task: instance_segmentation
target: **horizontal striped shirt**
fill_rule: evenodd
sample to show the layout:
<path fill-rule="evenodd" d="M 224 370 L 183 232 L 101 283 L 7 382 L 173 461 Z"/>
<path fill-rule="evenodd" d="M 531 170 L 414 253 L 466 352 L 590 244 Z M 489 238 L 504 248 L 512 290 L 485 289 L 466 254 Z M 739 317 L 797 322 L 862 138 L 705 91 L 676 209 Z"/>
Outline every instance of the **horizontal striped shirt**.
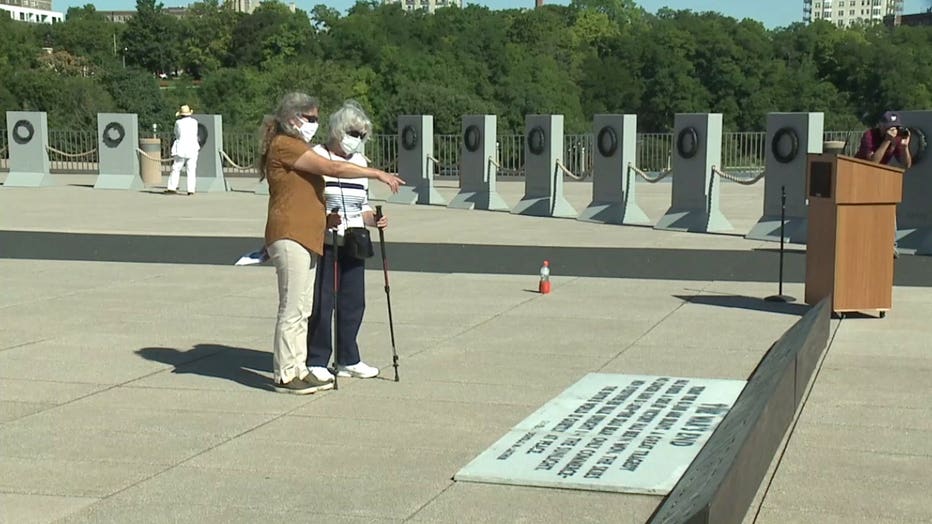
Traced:
<path fill-rule="evenodd" d="M 346 227 L 365 227 L 363 212 L 373 211 L 368 200 L 368 178 L 341 179 L 324 175 L 325 186 L 324 193 L 326 208 L 329 213 L 333 208 L 338 207 L 342 220 L 338 233 L 341 238 Z M 367 168 L 367 162 L 363 155 L 356 153 L 348 159 L 336 154 L 332 154 L 324 145 L 316 145 L 313 150 L 318 154 L 326 158 L 336 161 L 346 161 Z M 325 238 L 326 244 L 332 244 L 330 233 Z"/>

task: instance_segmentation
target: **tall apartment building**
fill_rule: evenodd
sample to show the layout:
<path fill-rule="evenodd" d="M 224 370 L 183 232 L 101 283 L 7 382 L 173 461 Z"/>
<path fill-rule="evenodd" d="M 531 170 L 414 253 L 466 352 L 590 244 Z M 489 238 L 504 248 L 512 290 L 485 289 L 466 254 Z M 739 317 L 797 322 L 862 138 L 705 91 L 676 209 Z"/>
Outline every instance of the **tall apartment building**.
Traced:
<path fill-rule="evenodd" d="M 250 14 L 255 10 L 259 3 L 259 0 L 225 0 L 224 5 L 232 9 L 233 11 L 238 12 Z"/>
<path fill-rule="evenodd" d="M 866 23 L 870 24 L 883 23 L 884 17 L 892 16 L 897 20 L 902 15 L 904 0 L 804 0 L 804 21 L 808 23 L 817 20 L 824 20 L 834 23 L 840 27 L 844 27 L 859 23 Z"/>
<path fill-rule="evenodd" d="M 410 11 L 418 9 L 426 9 L 429 13 L 433 13 L 438 8 L 451 6 L 462 7 L 462 0 L 382 0 L 382 4 L 400 4 L 404 10 Z"/>
<path fill-rule="evenodd" d="M 32 23 L 52 23 L 64 21 L 63 13 L 52 11 L 52 0 L 0 0 L 0 11 L 6 12 L 14 20 Z"/>

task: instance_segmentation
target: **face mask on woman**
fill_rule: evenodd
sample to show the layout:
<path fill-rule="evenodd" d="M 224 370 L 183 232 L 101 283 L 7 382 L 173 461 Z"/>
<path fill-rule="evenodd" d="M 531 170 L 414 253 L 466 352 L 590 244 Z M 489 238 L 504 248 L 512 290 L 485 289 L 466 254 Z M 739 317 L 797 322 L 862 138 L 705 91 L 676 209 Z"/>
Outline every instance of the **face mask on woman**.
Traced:
<path fill-rule="evenodd" d="M 316 133 L 318 127 L 318 123 L 304 122 L 298 129 L 302 137 L 306 142 L 310 142 Z"/>
<path fill-rule="evenodd" d="M 365 134 L 355 131 L 348 131 L 341 140 L 341 149 L 347 154 L 351 155 L 359 152 Z"/>
<path fill-rule="evenodd" d="M 316 133 L 319 125 L 317 120 L 317 116 L 313 115 L 302 115 L 298 114 L 298 120 L 302 123 L 297 128 L 297 130 L 305 142 L 310 142 Z"/>

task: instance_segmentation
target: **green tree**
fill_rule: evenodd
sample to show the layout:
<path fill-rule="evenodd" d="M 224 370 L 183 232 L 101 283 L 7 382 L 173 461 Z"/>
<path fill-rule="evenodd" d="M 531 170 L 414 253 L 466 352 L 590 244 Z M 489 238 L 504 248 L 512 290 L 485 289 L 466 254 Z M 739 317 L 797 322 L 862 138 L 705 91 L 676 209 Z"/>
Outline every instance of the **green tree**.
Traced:
<path fill-rule="evenodd" d="M 112 112 L 115 104 L 109 94 L 101 90 L 93 78 L 80 76 L 64 76 L 51 70 L 35 70 L 18 71 L 6 83 L 12 93 L 17 99 L 22 110 L 47 112 L 49 126 L 53 128 L 86 130 L 96 129 L 98 112 Z"/>
<path fill-rule="evenodd" d="M 300 56 L 309 49 L 312 31 L 312 27 L 306 13 L 300 10 L 293 12 L 283 3 L 276 1 L 262 2 L 250 16 L 241 18 L 233 29 L 231 46 L 232 63 L 238 66 L 261 68 L 267 68 L 286 63 Z"/>
<path fill-rule="evenodd" d="M 98 12 L 92 4 L 88 4 L 83 7 L 75 7 L 69 8 L 64 22 L 46 26 L 48 44 L 56 50 L 64 50 L 75 56 L 80 56 L 98 65 L 122 62 L 122 25 L 111 22 L 102 14 Z"/>
<path fill-rule="evenodd" d="M 605 15 L 607 19 L 619 26 L 640 22 L 645 18 L 646 12 L 641 8 L 637 4 L 634 0 L 571 0 L 571 7 L 584 11 L 591 11 Z"/>
<path fill-rule="evenodd" d="M 103 72 L 98 81 L 114 101 L 114 111 L 136 114 L 140 125 L 148 129 L 152 123 L 164 123 L 167 116 L 167 108 L 157 81 L 152 75 L 142 70 L 134 68 L 124 69 L 120 67 L 113 67 Z"/>
<path fill-rule="evenodd" d="M 123 39 L 127 64 L 138 66 L 152 73 L 172 73 L 180 66 L 181 22 L 175 17 L 165 12 L 163 4 L 152 0 L 136 0 L 136 14 L 128 20 Z"/>
<path fill-rule="evenodd" d="M 671 18 L 661 18 L 647 28 L 639 37 L 645 47 L 640 66 L 640 75 L 644 83 L 643 95 L 639 108 L 639 123 L 642 129 L 653 131 L 666 131 L 672 129 L 676 113 L 689 112 L 707 112 L 710 106 L 709 92 L 699 79 L 692 57 L 696 54 L 696 42 L 692 35 L 682 29 Z"/>
<path fill-rule="evenodd" d="M 274 101 L 268 97 L 268 89 L 267 76 L 252 68 L 237 68 L 233 69 L 221 69 L 205 77 L 198 92 L 201 105 L 200 111 L 215 114 L 222 114 L 224 126 L 230 129 L 258 129 L 264 115 L 274 110 Z"/>
<path fill-rule="evenodd" d="M 187 16 L 181 20 L 182 39 L 180 45 L 181 65 L 188 73 L 198 79 L 230 62 L 233 31 L 241 17 L 231 9 L 220 4 L 219 0 L 206 0 L 189 5 Z"/>

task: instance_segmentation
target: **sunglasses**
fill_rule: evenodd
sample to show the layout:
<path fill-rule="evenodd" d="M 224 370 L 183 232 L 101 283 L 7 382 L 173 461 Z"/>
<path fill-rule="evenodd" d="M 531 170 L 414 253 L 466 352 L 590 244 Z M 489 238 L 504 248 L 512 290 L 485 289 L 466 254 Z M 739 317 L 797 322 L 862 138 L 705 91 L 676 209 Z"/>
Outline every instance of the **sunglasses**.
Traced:
<path fill-rule="evenodd" d="M 317 115 L 299 114 L 300 117 L 304 119 L 310 123 L 317 123 L 319 119 Z"/>
<path fill-rule="evenodd" d="M 346 132 L 348 136 L 360 139 L 365 139 L 367 133 L 363 132 L 354 130 L 351 130 Z"/>

